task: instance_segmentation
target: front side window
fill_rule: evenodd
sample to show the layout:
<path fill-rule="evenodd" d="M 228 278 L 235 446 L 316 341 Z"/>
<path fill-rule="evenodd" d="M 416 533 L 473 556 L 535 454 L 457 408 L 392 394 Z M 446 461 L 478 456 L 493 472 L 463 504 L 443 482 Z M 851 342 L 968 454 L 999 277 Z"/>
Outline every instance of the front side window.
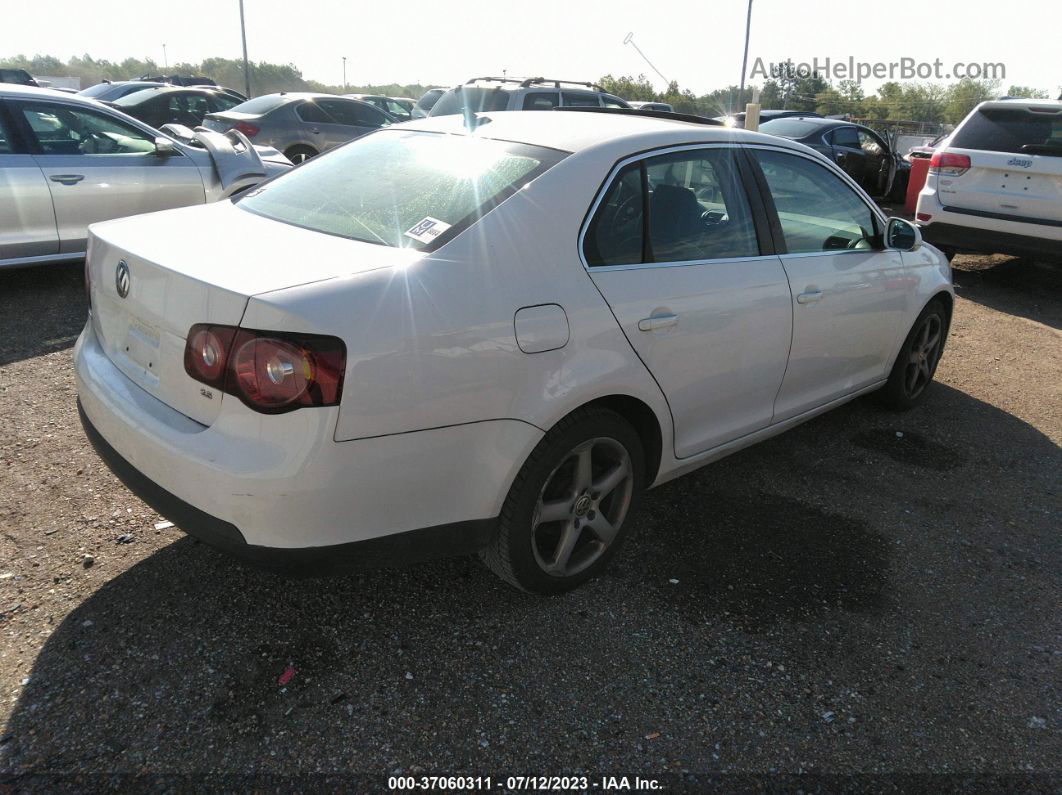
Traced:
<path fill-rule="evenodd" d="M 753 153 L 763 172 L 777 212 L 789 253 L 804 253 L 850 249 L 868 249 L 873 247 L 877 232 L 876 216 L 853 189 L 823 165 L 806 158 L 786 153 L 756 149 Z"/>
<path fill-rule="evenodd" d="M 318 103 L 314 101 L 307 101 L 296 107 L 296 115 L 304 122 L 317 124 L 322 123 L 334 123 L 334 119 L 320 107 Z"/>
<path fill-rule="evenodd" d="M 873 135 L 863 130 L 858 130 L 858 136 L 859 142 L 862 148 L 867 155 L 873 157 L 880 157 L 885 154 L 885 150 L 881 142 Z"/>
<path fill-rule="evenodd" d="M 333 235 L 390 246 L 430 250 L 447 241 L 563 158 L 564 153 L 544 148 L 480 138 L 393 129 L 371 133 L 324 156 L 312 160 L 245 197 L 236 206 L 268 218 Z"/>
<path fill-rule="evenodd" d="M 751 257 L 760 255 L 753 219 L 731 150 L 716 148 L 667 153 L 626 166 L 611 183 L 588 228 L 584 241 L 584 255 L 590 266 L 685 262 Z"/>
<path fill-rule="evenodd" d="M 623 99 L 609 95 L 601 95 L 601 99 L 605 107 L 616 108 L 623 108 L 625 109 L 630 107 Z"/>
<path fill-rule="evenodd" d="M 19 109 L 34 134 L 43 154 L 84 155 L 141 155 L 155 152 L 154 139 L 123 122 L 93 110 L 43 103 L 20 103 Z"/>

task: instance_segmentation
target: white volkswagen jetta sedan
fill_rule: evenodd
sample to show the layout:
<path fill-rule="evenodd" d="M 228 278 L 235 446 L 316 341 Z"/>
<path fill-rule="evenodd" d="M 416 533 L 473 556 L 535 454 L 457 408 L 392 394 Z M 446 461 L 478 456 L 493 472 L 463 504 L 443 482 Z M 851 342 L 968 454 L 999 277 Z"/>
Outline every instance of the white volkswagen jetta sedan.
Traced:
<path fill-rule="evenodd" d="M 843 171 L 802 145 L 760 134 L 619 112 L 504 112 L 426 119 L 365 136 L 261 186 L 240 200 L 94 225 L 87 268 L 92 310 L 74 355 L 85 431 L 103 458 L 133 491 L 191 535 L 260 563 L 321 570 L 347 562 L 477 551 L 494 571 L 519 588 L 546 593 L 569 589 L 602 570 L 624 540 L 641 492 L 876 389 L 899 410 L 922 400 L 944 346 L 954 299 L 948 263 L 904 220 L 888 220 Z"/>

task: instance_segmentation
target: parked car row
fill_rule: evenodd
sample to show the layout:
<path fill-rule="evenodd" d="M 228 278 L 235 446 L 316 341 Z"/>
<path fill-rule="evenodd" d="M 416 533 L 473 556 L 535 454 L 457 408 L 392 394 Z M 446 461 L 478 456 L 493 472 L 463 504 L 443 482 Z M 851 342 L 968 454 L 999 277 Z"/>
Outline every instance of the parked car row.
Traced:
<path fill-rule="evenodd" d="M 227 198 L 292 166 L 278 151 L 252 146 L 235 134 L 227 137 L 204 131 L 181 138 L 161 131 L 115 109 L 89 99 L 46 89 L 4 84 L 0 90 L 0 267 L 79 259 L 84 256 L 89 223 Z"/>

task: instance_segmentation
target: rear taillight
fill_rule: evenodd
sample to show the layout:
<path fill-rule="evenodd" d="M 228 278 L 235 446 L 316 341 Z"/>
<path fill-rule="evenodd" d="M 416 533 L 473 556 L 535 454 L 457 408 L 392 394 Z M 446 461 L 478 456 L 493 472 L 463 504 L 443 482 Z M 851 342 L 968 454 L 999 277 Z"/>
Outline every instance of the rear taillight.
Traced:
<path fill-rule="evenodd" d="M 257 126 L 243 121 L 239 121 L 232 128 L 240 132 L 249 138 L 253 138 L 260 132 L 260 128 Z"/>
<path fill-rule="evenodd" d="M 337 405 L 340 401 L 345 365 L 345 345 L 336 337 L 240 329 L 229 326 L 198 324 L 189 329 L 184 358 L 185 371 L 195 380 L 234 395 L 254 410 L 265 413 L 282 413 L 300 408 Z"/>
<path fill-rule="evenodd" d="M 932 154 L 929 167 L 930 173 L 947 176 L 960 176 L 971 168 L 971 158 L 966 155 L 937 151 Z"/>

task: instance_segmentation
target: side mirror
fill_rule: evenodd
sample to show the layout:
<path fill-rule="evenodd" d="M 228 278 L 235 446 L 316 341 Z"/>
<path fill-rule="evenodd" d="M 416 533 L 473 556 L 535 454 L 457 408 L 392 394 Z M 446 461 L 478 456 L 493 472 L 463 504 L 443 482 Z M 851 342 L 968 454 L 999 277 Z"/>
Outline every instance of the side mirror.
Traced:
<path fill-rule="evenodd" d="M 173 141 L 161 136 L 157 136 L 154 141 L 155 147 L 155 154 L 161 157 L 167 157 L 178 154 L 179 151 Z"/>
<path fill-rule="evenodd" d="M 894 217 L 887 220 L 885 242 L 887 247 L 904 251 L 916 251 L 921 247 L 923 242 L 921 233 L 917 226 L 901 218 Z"/>

